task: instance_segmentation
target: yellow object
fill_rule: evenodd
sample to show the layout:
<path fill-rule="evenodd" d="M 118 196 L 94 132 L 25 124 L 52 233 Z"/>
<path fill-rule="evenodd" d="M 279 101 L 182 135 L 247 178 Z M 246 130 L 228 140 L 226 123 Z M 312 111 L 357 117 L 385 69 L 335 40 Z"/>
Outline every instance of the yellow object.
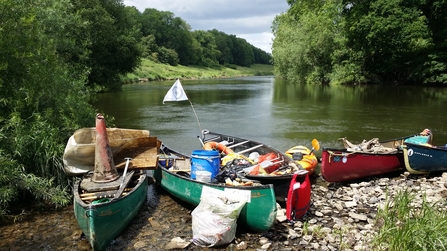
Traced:
<path fill-rule="evenodd" d="M 228 163 L 227 162 L 233 161 L 235 159 L 243 159 L 247 161 L 251 164 L 254 165 L 255 163 L 250 159 L 241 154 L 235 153 L 231 153 L 222 158 L 221 165 L 224 166 Z"/>
<path fill-rule="evenodd" d="M 312 152 L 307 147 L 299 145 L 301 146 L 296 146 L 291 148 L 284 153 L 289 157 L 293 159 L 293 154 L 298 153 L 302 154 L 302 159 L 298 160 L 295 160 L 295 163 L 303 168 L 309 172 L 309 174 L 312 174 L 317 166 L 318 162 L 317 158 L 316 157 L 313 152 Z"/>

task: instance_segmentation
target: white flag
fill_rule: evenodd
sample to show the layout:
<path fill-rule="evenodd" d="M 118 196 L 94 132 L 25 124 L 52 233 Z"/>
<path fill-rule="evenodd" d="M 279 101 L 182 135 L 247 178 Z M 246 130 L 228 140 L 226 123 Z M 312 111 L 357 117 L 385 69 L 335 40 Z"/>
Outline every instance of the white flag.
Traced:
<path fill-rule="evenodd" d="M 163 105 L 165 101 L 179 101 L 188 100 L 188 98 L 178 78 L 176 81 L 170 89 L 165 96 L 163 100 Z"/>

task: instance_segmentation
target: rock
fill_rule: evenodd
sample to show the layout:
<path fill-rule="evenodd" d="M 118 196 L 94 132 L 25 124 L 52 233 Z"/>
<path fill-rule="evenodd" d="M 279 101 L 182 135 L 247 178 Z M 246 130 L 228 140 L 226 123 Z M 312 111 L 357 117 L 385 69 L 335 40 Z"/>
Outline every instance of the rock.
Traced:
<path fill-rule="evenodd" d="M 269 240 L 267 238 L 263 237 L 261 239 L 260 237 L 259 243 L 262 245 L 266 244 L 266 242 L 267 244 Z"/>
<path fill-rule="evenodd" d="M 248 245 L 246 244 L 248 243 L 242 242 L 236 245 L 236 247 L 237 250 L 243 250 L 247 249 Z"/>
<path fill-rule="evenodd" d="M 268 250 L 269 248 L 272 244 L 273 243 L 267 243 L 263 245 L 262 244 L 261 250 Z"/>
<path fill-rule="evenodd" d="M 176 237 L 172 239 L 170 243 L 167 244 L 165 248 L 168 249 L 183 249 L 190 245 L 191 242 L 183 240 L 183 239 L 179 237 Z M 138 247 L 137 250 L 139 249 Z"/>
<path fill-rule="evenodd" d="M 345 207 L 349 208 L 354 207 L 358 204 L 354 201 L 349 201 L 344 203 L 345 205 Z"/>

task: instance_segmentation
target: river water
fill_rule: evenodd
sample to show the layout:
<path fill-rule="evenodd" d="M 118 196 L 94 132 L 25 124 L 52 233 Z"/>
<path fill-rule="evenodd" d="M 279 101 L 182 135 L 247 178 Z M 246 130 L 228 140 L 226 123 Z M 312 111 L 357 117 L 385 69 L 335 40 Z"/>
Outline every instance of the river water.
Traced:
<path fill-rule="evenodd" d="M 164 96 L 175 81 L 137 83 L 124 86 L 123 92 L 99 94 L 95 105 L 102 113 L 115 117 L 114 121 L 107 121 L 107 126 L 150 130 L 152 136 L 156 136 L 167 145 L 181 152 L 189 154 L 195 149 L 201 149 L 201 144 L 197 137 L 203 128 L 265 143 L 283 151 L 297 145 L 304 145 L 310 148 L 312 139 L 316 138 L 322 147 L 340 147 L 342 142 L 338 138 L 346 137 L 353 143 L 359 142 L 377 137 L 382 140 L 415 134 L 429 127 L 434 135 L 433 144 L 444 146 L 447 142 L 447 122 L 445 109 L 447 105 L 447 89 L 427 87 L 375 86 L 371 87 L 357 86 L 350 87 L 336 86 L 308 86 L 296 84 L 272 77 L 245 77 L 241 78 L 202 80 L 182 80 L 183 87 L 188 96 L 189 101 L 170 102 L 162 103 Z M 161 189 L 150 185 L 147 202 L 131 224 L 108 250 L 162 250 L 173 237 L 191 238 L 191 208 L 173 199 Z M 0 239 L 0 250 L 90 250 L 88 243 L 82 236 L 74 216 L 72 205 L 58 210 L 26 212 L 22 221 L 12 224 L 1 226 Z M 240 238 L 250 239 L 250 234 L 244 234 Z M 189 250 L 197 250 L 202 249 L 190 245 Z M 96 119 L 92 114 L 92 127 Z"/>
<path fill-rule="evenodd" d="M 255 140 L 272 146 L 283 151 L 297 145 L 310 146 L 312 138 L 316 138 L 322 146 L 331 147 L 342 146 L 338 138 L 345 137 L 354 142 L 377 137 L 382 140 L 415 134 L 428 127 L 433 131 L 435 144 L 444 145 L 447 141 L 447 119 L 445 110 L 447 106 L 447 88 L 402 87 L 398 86 L 385 87 L 379 86 L 370 87 L 356 86 L 352 87 L 336 86 L 313 86 L 296 84 L 272 77 L 244 77 L 240 78 L 201 80 L 185 80 L 181 82 L 190 101 L 167 102 L 163 104 L 162 100 L 174 81 L 150 82 L 123 86 L 124 91 L 119 93 L 108 93 L 99 95 L 95 106 L 102 112 L 116 117 L 115 126 L 125 128 L 147 129 L 170 147 L 189 155 L 194 149 L 200 149 L 201 145 L 197 137 L 203 129 Z"/>

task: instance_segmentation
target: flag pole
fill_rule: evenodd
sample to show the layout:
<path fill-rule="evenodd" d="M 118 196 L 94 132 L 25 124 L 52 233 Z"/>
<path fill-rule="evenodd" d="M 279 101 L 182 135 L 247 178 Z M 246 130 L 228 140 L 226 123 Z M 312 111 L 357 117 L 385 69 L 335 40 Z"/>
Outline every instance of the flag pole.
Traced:
<path fill-rule="evenodd" d="M 188 97 L 188 101 L 189 101 L 191 106 L 196 118 L 200 131 L 201 134 L 202 130 L 198 117 L 196 112 L 194 108 L 192 103 Z M 186 95 L 186 92 L 185 93 Z"/>

